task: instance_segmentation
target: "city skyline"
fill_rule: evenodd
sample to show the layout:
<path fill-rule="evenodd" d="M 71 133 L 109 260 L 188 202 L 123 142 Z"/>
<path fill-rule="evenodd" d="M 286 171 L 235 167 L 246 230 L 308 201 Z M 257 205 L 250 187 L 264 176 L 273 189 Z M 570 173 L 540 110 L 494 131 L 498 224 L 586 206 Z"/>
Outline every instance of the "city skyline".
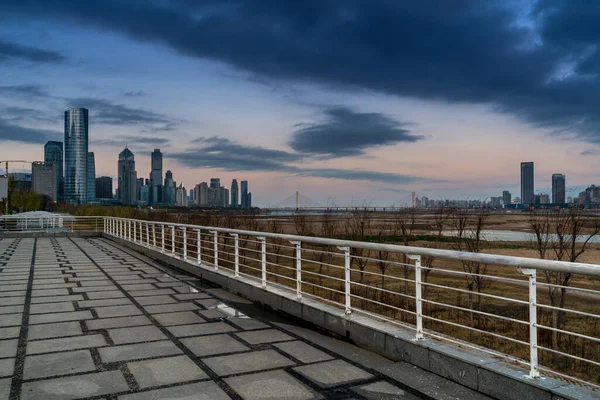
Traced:
<path fill-rule="evenodd" d="M 8 146 L 14 159 L 43 160 L 41 145 L 50 140 L 61 141 L 60 111 L 70 107 L 89 108 L 97 176 L 114 176 L 114 156 L 129 143 L 137 155 L 161 147 L 164 161 L 188 187 L 196 183 L 196 176 L 220 176 L 224 183 L 241 176 L 252 181 L 256 204 L 268 207 L 298 190 L 323 204 L 333 195 L 341 205 L 365 201 L 381 205 L 406 203 L 414 190 L 431 198 L 489 198 L 507 190 L 519 194 L 518 163 L 524 159 L 536 162 L 535 186 L 550 194 L 552 185 L 551 176 L 557 169 L 569 177 L 569 190 L 576 192 L 596 182 L 600 150 L 597 139 L 599 119 L 594 107 L 600 82 L 591 35 L 573 36 L 569 23 L 577 20 L 569 7 L 533 1 L 491 2 L 490 8 L 471 2 L 433 7 L 376 2 L 372 4 L 311 2 L 304 14 L 288 4 L 257 6 L 255 11 L 236 0 L 228 7 L 201 7 L 188 2 L 175 2 L 171 8 L 152 0 L 141 10 L 125 0 L 101 12 L 92 3 L 74 7 L 70 1 L 45 2 L 30 0 L 3 5 L 4 17 L 0 33 L 0 60 L 4 73 L 0 80 L 0 143 Z M 112 11 L 121 15 L 141 14 L 138 25 L 106 18 Z M 138 171 L 151 171 L 151 160 L 145 156 L 137 163 Z M 429 46 L 422 46 L 420 37 L 426 32 Z M 218 49 L 206 45 L 213 42 L 222 42 Z M 213 19 L 197 18 L 207 12 Z M 223 22 L 205 26 L 207 20 Z"/>

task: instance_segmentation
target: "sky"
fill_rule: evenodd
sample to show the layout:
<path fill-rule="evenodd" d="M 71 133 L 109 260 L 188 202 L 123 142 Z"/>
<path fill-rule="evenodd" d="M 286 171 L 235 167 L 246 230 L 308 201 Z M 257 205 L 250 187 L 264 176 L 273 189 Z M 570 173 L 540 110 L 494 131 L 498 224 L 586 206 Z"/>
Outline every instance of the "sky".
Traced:
<path fill-rule="evenodd" d="M 90 109 L 90 150 L 96 153 L 96 176 L 116 176 L 118 153 L 127 145 L 135 155 L 138 177 L 149 177 L 151 150 L 159 147 L 164 154 L 163 169 L 173 171 L 174 179 L 188 188 L 217 176 L 227 187 L 233 178 L 249 181 L 255 206 L 276 206 L 297 191 L 321 205 L 406 205 L 412 192 L 434 199 L 485 199 L 507 190 L 519 197 L 520 161 L 535 161 L 536 191 L 550 193 L 552 173 L 566 174 L 568 196 L 598 181 L 600 143 L 600 3 L 578 0 L 471 0 L 406 2 L 390 0 L 255 0 L 111 0 L 87 2 L 71 0 L 0 0 L 0 159 L 43 160 L 43 143 L 64 138 L 64 111 L 72 106 Z M 27 168 L 17 163 L 10 168 Z"/>

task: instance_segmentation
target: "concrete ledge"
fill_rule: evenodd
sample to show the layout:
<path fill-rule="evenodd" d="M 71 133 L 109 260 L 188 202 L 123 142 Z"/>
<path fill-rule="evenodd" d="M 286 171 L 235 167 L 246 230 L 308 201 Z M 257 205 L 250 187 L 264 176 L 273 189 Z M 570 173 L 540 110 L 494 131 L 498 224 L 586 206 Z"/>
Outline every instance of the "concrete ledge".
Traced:
<path fill-rule="evenodd" d="M 189 261 L 184 261 L 137 244 L 107 236 L 106 238 L 154 259 L 159 260 L 216 284 L 242 297 L 271 309 L 308 322 L 318 327 L 395 361 L 403 361 L 491 397 L 500 400 L 577 400 L 600 399 L 600 392 L 550 377 L 535 379 L 529 378 L 527 370 L 492 357 L 486 353 L 428 338 L 416 341 L 414 330 L 400 328 L 357 313 L 346 316 L 343 309 L 335 307 L 307 296 L 298 299 L 292 289 L 272 283 L 265 289 L 261 287 L 260 279 L 243 276 L 235 277 L 231 270 L 222 268 L 216 269 L 210 264 L 197 265 Z"/>
<path fill-rule="evenodd" d="M 100 232 L 36 232 L 29 232 L 25 231 L 23 232 L 10 232 L 0 233 L 0 238 L 41 238 L 64 237 L 102 237 L 104 233 Z"/>

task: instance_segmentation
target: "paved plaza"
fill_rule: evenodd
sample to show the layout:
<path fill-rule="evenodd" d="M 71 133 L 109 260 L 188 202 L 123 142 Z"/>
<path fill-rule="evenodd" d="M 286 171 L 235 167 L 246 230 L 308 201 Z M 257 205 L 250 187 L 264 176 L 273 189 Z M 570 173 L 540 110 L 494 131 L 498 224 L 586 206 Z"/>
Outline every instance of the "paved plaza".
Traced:
<path fill-rule="evenodd" d="M 124 250 L 107 239 L 61 238 L 0 238 L 0 399 L 120 399 L 124 400 L 213 399 L 396 399 L 411 400 L 422 398 L 471 399 L 488 398 L 405 363 L 394 362 L 342 341 L 281 319 L 222 289 L 201 288 L 197 278 L 180 275 L 130 250 Z"/>

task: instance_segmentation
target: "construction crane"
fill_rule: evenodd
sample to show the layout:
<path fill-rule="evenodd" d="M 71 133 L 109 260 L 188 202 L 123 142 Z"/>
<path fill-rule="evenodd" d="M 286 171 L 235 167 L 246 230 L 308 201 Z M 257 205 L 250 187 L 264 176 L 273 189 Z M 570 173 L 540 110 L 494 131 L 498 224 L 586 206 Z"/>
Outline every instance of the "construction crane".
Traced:
<path fill-rule="evenodd" d="M 5 171 L 7 179 L 9 175 L 8 163 L 10 162 L 13 163 L 33 163 L 32 161 L 22 160 L 0 160 L 0 164 L 3 163 L 5 163 Z"/>

